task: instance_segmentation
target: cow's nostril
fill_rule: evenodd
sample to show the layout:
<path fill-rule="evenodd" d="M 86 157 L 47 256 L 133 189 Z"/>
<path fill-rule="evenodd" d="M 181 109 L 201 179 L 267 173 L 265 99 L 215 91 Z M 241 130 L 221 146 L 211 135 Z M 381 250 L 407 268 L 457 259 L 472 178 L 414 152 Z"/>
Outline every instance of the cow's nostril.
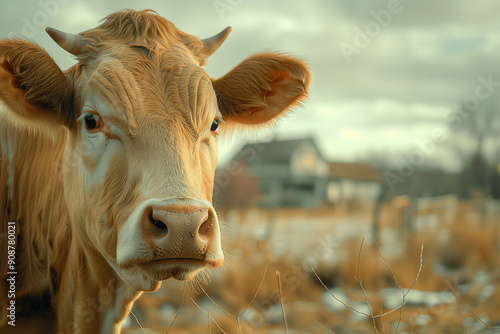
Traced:
<path fill-rule="evenodd" d="M 200 227 L 198 231 L 199 236 L 200 238 L 205 239 L 209 238 L 212 233 L 213 227 L 213 219 L 211 219 L 210 217 L 204 221 Z"/>
<path fill-rule="evenodd" d="M 150 210 L 149 215 L 149 219 L 152 224 L 161 230 L 165 233 L 168 232 L 168 227 L 162 222 L 158 220 L 154 219 L 153 214 L 153 210 Z"/>

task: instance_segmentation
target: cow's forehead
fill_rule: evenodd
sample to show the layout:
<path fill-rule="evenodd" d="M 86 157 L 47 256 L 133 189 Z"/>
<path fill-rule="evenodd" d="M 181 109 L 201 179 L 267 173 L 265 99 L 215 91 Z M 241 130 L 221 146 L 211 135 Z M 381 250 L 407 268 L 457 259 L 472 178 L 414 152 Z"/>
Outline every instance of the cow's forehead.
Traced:
<path fill-rule="evenodd" d="M 195 137 L 212 122 L 213 118 L 219 115 L 215 93 L 209 76 L 188 54 L 184 56 L 180 50 L 164 50 L 148 53 L 147 57 L 143 52 L 137 52 L 136 46 L 125 52 L 123 48 L 116 55 L 106 55 L 94 62 L 94 66 L 87 74 L 89 78 L 83 90 L 83 111 L 105 105 L 102 109 L 103 116 L 108 118 L 127 128 L 130 134 L 134 134 L 138 124 L 142 123 L 167 125 L 173 122 L 181 122 L 185 125 L 185 129 Z"/>

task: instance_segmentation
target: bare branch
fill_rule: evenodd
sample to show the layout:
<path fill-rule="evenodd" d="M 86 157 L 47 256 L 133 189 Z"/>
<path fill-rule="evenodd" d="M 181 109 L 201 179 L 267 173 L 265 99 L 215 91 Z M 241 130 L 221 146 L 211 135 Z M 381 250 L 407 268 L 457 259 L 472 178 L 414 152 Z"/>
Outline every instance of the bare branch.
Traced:
<path fill-rule="evenodd" d="M 470 309 L 470 308 L 465 305 L 461 298 L 456 291 L 452 286 L 450 281 L 449 280 L 445 280 L 445 284 L 448 289 L 455 295 L 457 301 L 464 310 L 473 318 L 482 325 L 489 330 L 497 332 L 500 332 L 500 328 L 498 327 L 493 327 L 487 324 L 482 320 L 475 314 Z"/>
<path fill-rule="evenodd" d="M 402 289 L 399 283 L 395 274 L 392 269 L 388 264 L 388 263 L 381 250 L 378 244 L 377 240 L 370 230 L 369 232 L 372 237 L 372 238 L 382 260 L 383 260 L 384 264 L 391 274 L 394 281 L 400 290 L 401 289 Z"/>
<path fill-rule="evenodd" d="M 373 326 L 374 328 L 376 333 L 378 334 L 378 330 L 376 324 L 372 308 L 368 297 L 363 285 L 361 277 L 360 268 L 361 257 L 364 241 L 364 237 L 363 237 L 361 242 L 360 247 L 358 254 L 358 277 L 356 277 L 356 279 L 362 291 L 367 305 L 369 309 L 370 315 L 371 320 L 372 318 Z"/>
<path fill-rule="evenodd" d="M 328 329 L 323 325 L 321 323 L 320 324 L 316 318 L 315 321 L 323 330 L 329 334 L 335 334 L 334 332 Z"/>
<path fill-rule="evenodd" d="M 210 316 L 209 312 L 207 312 L 196 303 L 192 297 L 191 300 L 195 305 L 198 309 L 199 309 L 213 321 L 217 326 L 222 333 L 227 334 L 219 325 L 213 318 L 213 317 Z"/>
<path fill-rule="evenodd" d="M 424 244 L 421 245 L 421 250 L 420 254 L 419 261 L 420 262 L 418 271 L 415 279 L 408 289 L 407 290 L 405 294 L 406 297 L 413 287 L 417 282 L 419 277 L 420 276 L 423 265 L 423 256 Z"/>
<path fill-rule="evenodd" d="M 238 316 L 237 321 L 237 322 L 239 334 L 243 334 L 243 332 L 241 326 L 240 318 Z"/>
<path fill-rule="evenodd" d="M 282 292 L 281 284 L 280 273 L 277 269 L 276 272 L 278 283 L 279 294 L 281 307 L 283 316 L 283 320 L 285 328 L 285 333 L 288 334 L 288 331 L 286 317 L 283 299 Z"/>
<path fill-rule="evenodd" d="M 464 328 L 461 328 L 461 330 L 464 334 L 468 333 L 468 327 L 467 320 L 469 319 L 466 319 L 468 318 L 464 319 Z"/>
<path fill-rule="evenodd" d="M 403 297 L 402 304 L 400 310 L 400 314 L 396 330 L 396 333 L 399 333 L 399 328 L 402 320 L 404 307 L 406 303 L 406 296 L 408 295 L 412 288 L 416 283 L 420 275 L 423 265 L 423 253 L 424 245 L 422 244 L 421 246 L 419 271 L 418 269 L 418 271 L 415 279 L 405 293 L 404 290 L 401 290 Z"/>
<path fill-rule="evenodd" d="M 210 319 L 210 311 L 208 311 L 208 318 L 207 316 L 208 325 L 207 323 L 209 334 L 211 334 Z"/>
<path fill-rule="evenodd" d="M 145 334 L 146 334 L 145 330 L 144 329 L 140 323 L 138 319 L 134 313 L 125 305 L 124 306 L 134 318 L 140 327 L 141 331 Z"/>
<path fill-rule="evenodd" d="M 198 283 L 198 287 L 202 290 L 206 297 L 219 309 L 224 313 L 229 316 L 235 319 L 237 319 L 237 317 L 233 315 L 217 304 L 208 294 L 203 288 L 200 283 Z"/>
<path fill-rule="evenodd" d="M 406 297 L 409 293 L 418 280 L 419 276 L 420 276 L 423 265 L 423 251 L 424 247 L 423 243 L 421 246 L 420 259 L 419 268 L 415 279 L 406 292 L 403 289 L 399 284 L 396 277 L 394 273 L 388 264 L 385 258 L 382 254 L 379 247 L 378 247 L 377 243 L 375 243 L 384 262 L 389 269 L 392 274 L 395 281 L 398 287 L 401 291 L 403 296 L 403 301 L 401 305 L 387 312 L 380 315 L 376 315 L 375 317 L 384 317 L 398 310 L 400 310 L 400 319 L 402 315 L 401 316 L 402 309 L 406 303 Z"/>
<path fill-rule="evenodd" d="M 168 334 L 171 329 L 177 318 L 180 313 L 182 307 L 185 299 L 186 289 L 185 287 L 182 300 L 180 305 L 179 306 L 178 310 L 166 332 L 166 334 Z"/>
<path fill-rule="evenodd" d="M 386 334 L 385 333 L 385 331 L 384 320 L 385 319 L 381 318 L 382 333 Z M 381 308 L 381 313 L 383 313 L 383 304 L 382 302 L 380 306 Z"/>
<path fill-rule="evenodd" d="M 235 316 L 227 311 L 215 302 L 204 289 L 201 285 L 202 284 L 198 283 L 198 286 L 209 300 L 220 310 L 225 314 L 237 320 L 238 330 L 240 334 L 243 334 L 241 326 L 241 322 L 240 319 L 243 315 L 248 309 L 255 300 L 258 294 L 261 289 L 267 273 L 268 267 L 268 263 L 266 263 L 266 265 L 265 270 L 258 288 L 254 295 L 254 296 L 250 302 L 241 313 L 240 312 L 238 316 Z"/>
<path fill-rule="evenodd" d="M 327 287 L 318 275 L 316 271 L 314 269 L 311 264 L 307 259 L 306 261 L 314 274 L 320 283 L 324 288 L 333 298 L 339 302 L 344 306 L 349 309 L 359 314 L 366 315 L 364 316 L 370 317 L 370 315 L 364 312 L 358 310 L 347 304 L 336 296 L 331 290 Z"/>
<path fill-rule="evenodd" d="M 268 267 L 269 263 L 267 261 L 266 265 L 265 270 L 258 288 L 254 296 L 250 302 L 246 307 L 238 316 L 238 318 L 242 316 L 256 299 L 258 294 L 260 291 L 262 286 L 265 279 L 266 273 L 267 275 Z"/>
<path fill-rule="evenodd" d="M 329 289 L 319 276 L 309 261 L 307 259 L 306 261 L 313 273 L 316 277 L 325 290 L 337 301 L 341 303 L 344 307 L 357 313 L 363 315 L 372 319 L 373 322 L 377 318 L 382 318 L 399 310 L 400 310 L 400 319 L 398 323 L 398 331 L 399 329 L 399 324 L 402 319 L 402 309 L 406 303 L 406 297 L 418 280 L 420 276 L 422 270 L 423 264 L 423 252 L 424 246 L 422 243 L 420 254 L 420 262 L 418 271 L 414 281 L 406 291 L 402 289 L 398 282 L 398 286 L 402 291 L 403 300 L 401 305 L 389 311 L 377 315 L 369 314 L 365 312 L 359 310 L 351 306 L 340 299 Z M 396 282 L 397 282 L 397 278 L 392 270 L 388 265 L 386 259 L 382 255 L 380 249 L 377 244 L 377 247 L 386 265 L 390 270 Z M 367 295 L 360 279 L 358 279 L 362 288 L 366 300 L 367 299 Z M 359 264 L 360 260 L 361 248 L 358 257 L 358 275 L 359 277 L 360 269 Z M 372 312 L 371 307 L 370 308 L 370 312 Z"/>

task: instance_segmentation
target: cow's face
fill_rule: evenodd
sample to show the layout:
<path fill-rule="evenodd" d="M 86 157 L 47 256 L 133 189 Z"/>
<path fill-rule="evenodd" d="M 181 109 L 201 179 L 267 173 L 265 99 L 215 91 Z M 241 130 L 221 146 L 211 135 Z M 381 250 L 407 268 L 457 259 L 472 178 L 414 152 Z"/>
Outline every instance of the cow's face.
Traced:
<path fill-rule="evenodd" d="M 218 108 L 215 92 L 210 78 L 192 58 L 166 51 L 160 55 L 130 48 L 123 48 L 117 53 L 92 62 L 95 66 L 87 66 L 75 84 L 76 107 L 78 114 L 75 130 L 71 132 L 65 165 L 76 167 L 67 171 L 65 183 L 75 185 L 67 188 L 68 200 L 79 206 L 79 212 L 73 211 L 74 220 L 80 219 L 78 226 L 91 241 L 125 280 L 140 284 L 141 289 L 149 289 L 155 282 L 172 277 L 185 280 L 194 277 L 199 269 L 206 267 L 216 268 L 223 263 L 218 217 L 212 205 L 213 181 L 217 159 L 219 128 L 224 120 Z"/>
<path fill-rule="evenodd" d="M 30 117 L 16 103 L 10 106 L 17 123 L 47 132 L 54 131 L 53 123 L 62 124 L 68 129 L 64 165 L 64 185 L 74 233 L 81 242 L 99 252 L 122 279 L 140 290 L 156 290 L 160 281 L 172 277 L 182 280 L 192 279 L 202 268 L 218 268 L 223 262 L 218 218 L 212 203 L 213 184 L 220 133 L 230 130 L 231 124 L 254 127 L 271 122 L 306 96 L 310 82 L 308 68 L 300 61 L 287 56 L 272 54 L 260 54 L 247 59 L 219 80 L 212 80 L 201 66 L 228 35 L 228 29 L 210 39 L 202 41 L 179 30 L 169 22 L 154 14 L 143 12 L 126 11 L 111 15 L 101 26 L 78 35 L 70 35 L 51 29 L 47 31 L 59 45 L 77 56 L 79 63 L 62 75 L 54 68 L 51 80 L 64 89 L 45 91 L 51 99 L 29 101 L 28 106 L 35 109 L 36 117 Z M 0 76 L 9 77 L 23 98 L 29 95 L 17 81 L 15 58 L 4 56 L 4 66 L 0 67 Z M 38 65 L 35 55 L 31 63 L 24 66 L 36 71 Z"/>

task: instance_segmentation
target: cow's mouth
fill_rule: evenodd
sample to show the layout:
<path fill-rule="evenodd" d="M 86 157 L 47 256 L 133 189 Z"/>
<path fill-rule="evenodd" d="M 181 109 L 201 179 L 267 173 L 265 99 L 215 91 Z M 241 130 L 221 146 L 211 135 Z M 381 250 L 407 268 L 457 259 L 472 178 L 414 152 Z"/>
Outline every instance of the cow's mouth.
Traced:
<path fill-rule="evenodd" d="M 141 268 L 150 273 L 158 280 L 165 280 L 172 277 L 178 280 L 185 281 L 193 279 L 197 274 L 200 269 L 207 267 L 212 268 L 216 268 L 222 265 L 223 260 L 210 260 L 210 261 L 191 258 L 169 258 L 167 259 L 158 259 L 138 264 Z"/>

